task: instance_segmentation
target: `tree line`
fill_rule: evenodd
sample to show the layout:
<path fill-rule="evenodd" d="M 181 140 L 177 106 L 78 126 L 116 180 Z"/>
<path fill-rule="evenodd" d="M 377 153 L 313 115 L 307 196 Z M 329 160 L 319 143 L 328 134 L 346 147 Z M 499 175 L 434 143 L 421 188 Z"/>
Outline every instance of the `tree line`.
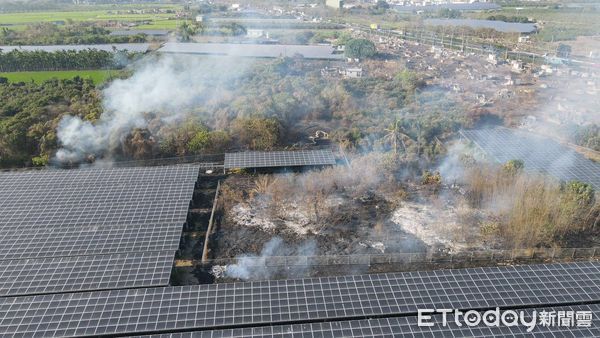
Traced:
<path fill-rule="evenodd" d="M 584 127 L 574 126 L 571 128 L 570 135 L 571 140 L 578 145 L 589 148 L 596 151 L 600 151 L 600 126 L 595 124 L 583 126 Z"/>
<path fill-rule="evenodd" d="M 82 50 L 78 51 L 74 50 L 67 50 L 50 52 L 39 50 L 32 51 L 14 50 L 7 52 L 3 52 L 0 48 L 0 72 L 35 71 L 81 70 L 98 69 L 111 69 L 120 68 L 124 66 L 129 58 L 135 55 L 124 52 L 117 52 L 121 57 L 112 52 L 93 49 Z"/>
<path fill-rule="evenodd" d="M 47 164 L 60 146 L 56 131 L 58 124 L 65 115 L 77 116 L 91 122 L 97 121 L 102 111 L 101 94 L 92 81 L 78 77 L 67 80 L 54 79 L 39 83 L 11 83 L 0 76 L 0 168 L 27 166 L 35 165 L 42 166 Z M 120 143 L 117 149 L 111 149 L 112 155 L 115 159 L 122 160 L 141 159 L 180 156 L 209 153 L 221 153 L 232 147 L 259 150 L 271 149 L 281 142 L 284 129 L 275 117 L 256 116 L 248 117 L 237 116 L 227 123 L 227 128 L 223 129 L 210 128 L 201 118 L 191 115 L 179 122 L 159 125 L 161 118 L 154 119 L 148 124 L 159 126 L 155 128 L 135 128 Z"/>
<path fill-rule="evenodd" d="M 41 83 L 8 83 L 5 78 L 0 77 L 0 167 L 8 167 L 47 163 L 48 158 L 52 156 L 58 145 L 56 133 L 56 128 L 63 115 L 68 114 L 82 117 L 90 121 L 96 120 L 102 111 L 100 93 L 96 90 L 93 81 L 77 77 L 71 80 L 52 80 Z"/>
<path fill-rule="evenodd" d="M 332 78 L 325 81 L 320 75 L 320 67 L 306 67 L 302 59 L 288 58 L 257 64 L 233 84 L 224 76 L 222 81 L 208 74 L 198 74 L 215 84 L 198 95 L 208 100 L 181 116 L 183 120 L 166 123 L 160 115 L 149 114 L 147 127 L 131 131 L 116 148 L 109 151 L 112 158 L 120 160 L 142 159 L 222 152 L 229 149 L 269 150 L 308 140 L 313 128 L 328 131 L 331 139 L 351 151 L 393 151 L 397 157 L 416 157 L 433 158 L 441 153 L 438 137 L 451 133 L 469 121 L 462 109 L 451 97 L 435 91 L 423 91 L 424 81 L 416 74 L 405 70 L 392 78 L 380 77 L 353 79 Z M 89 81 L 76 78 L 71 80 L 53 80 L 42 83 L 11 83 L 0 79 L 0 167 L 20 166 L 44 163 L 53 156 L 59 146 L 55 129 L 64 114 L 81 117 L 94 123 L 102 110 L 101 92 Z M 416 105 L 429 113 L 416 115 Z"/>
<path fill-rule="evenodd" d="M 0 28 L 0 45 L 31 45 L 80 44 L 126 43 L 135 43 L 148 41 L 148 37 L 144 34 L 140 34 L 129 36 L 116 36 L 110 35 L 110 30 L 98 26 L 94 23 L 67 23 L 63 26 L 58 25 L 51 23 L 38 23 L 27 26 L 24 30 L 14 30 L 6 27 Z"/>
<path fill-rule="evenodd" d="M 531 20 L 527 17 L 523 16 L 507 16 L 500 14 L 496 15 L 492 15 L 487 17 L 487 20 L 498 21 L 508 22 L 513 23 L 535 23 L 535 20 Z"/>

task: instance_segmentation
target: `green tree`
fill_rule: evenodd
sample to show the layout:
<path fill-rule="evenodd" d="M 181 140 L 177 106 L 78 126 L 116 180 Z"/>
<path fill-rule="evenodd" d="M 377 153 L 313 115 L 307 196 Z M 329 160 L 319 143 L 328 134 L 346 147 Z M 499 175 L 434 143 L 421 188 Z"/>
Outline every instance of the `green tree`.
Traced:
<path fill-rule="evenodd" d="M 600 126 L 595 124 L 591 124 L 584 127 L 575 126 L 572 132 L 571 137 L 576 144 L 598 151 L 600 151 Z"/>
<path fill-rule="evenodd" d="M 227 132 L 222 130 L 217 130 L 209 132 L 209 144 L 205 151 L 212 153 L 222 153 L 226 151 L 229 147 L 231 143 L 231 138 Z"/>
<path fill-rule="evenodd" d="M 270 150 L 278 144 L 281 134 L 281 125 L 276 119 L 270 118 L 265 118 L 253 117 L 251 118 L 237 118 L 233 121 L 232 130 L 237 139 L 238 143 L 242 146 L 247 147 L 253 150 Z"/>
<path fill-rule="evenodd" d="M 57 147 L 56 126 L 65 114 L 82 117 L 87 120 L 92 120 L 98 117 L 101 111 L 101 101 L 100 94 L 96 90 L 92 81 L 79 78 L 68 80 L 51 80 L 40 83 L 13 83 L 9 82 L 0 84 L 0 167 L 7 167 L 35 165 L 43 165 L 47 158 L 52 158 Z"/>
<path fill-rule="evenodd" d="M 365 39 L 353 39 L 348 41 L 345 47 L 345 53 L 346 57 L 351 58 L 356 58 L 360 59 L 373 57 L 376 53 L 376 48 L 373 42 L 369 40 Z"/>
<path fill-rule="evenodd" d="M 247 28 L 237 23 L 233 22 L 226 26 L 226 28 L 229 32 L 230 35 L 234 36 L 238 36 L 245 35 L 247 32 Z"/>
<path fill-rule="evenodd" d="M 179 33 L 181 41 L 186 42 L 190 41 L 192 36 L 196 35 L 198 28 L 193 24 L 186 21 L 184 22 L 183 22 L 179 28 Z"/>
<path fill-rule="evenodd" d="M 295 37 L 296 41 L 300 44 L 307 44 L 315 35 L 315 33 L 311 31 L 302 31 L 304 32 L 297 33 Z"/>
<path fill-rule="evenodd" d="M 569 58 L 571 54 L 572 49 L 570 45 L 565 45 L 567 44 L 560 43 L 557 48 L 556 53 L 557 56 L 561 58 Z"/>
<path fill-rule="evenodd" d="M 421 78 L 414 72 L 406 69 L 397 74 L 396 78 L 400 83 L 403 89 L 409 93 L 409 94 L 413 94 L 416 90 L 425 86 L 425 81 Z"/>
<path fill-rule="evenodd" d="M 458 10 L 451 9 L 447 8 L 442 8 L 437 11 L 436 16 L 442 18 L 460 18 L 461 16 L 461 12 Z"/>
<path fill-rule="evenodd" d="M 206 150 L 210 143 L 210 135 L 208 129 L 203 128 L 197 132 L 188 143 L 187 147 L 190 153 L 198 154 Z"/>
<path fill-rule="evenodd" d="M 394 154 L 398 154 L 398 144 L 401 144 L 405 153 L 407 150 L 405 139 L 411 139 L 403 132 L 402 121 L 397 119 L 391 126 L 385 129 L 387 133 L 384 138 L 391 141 L 394 153 Z"/>
<path fill-rule="evenodd" d="M 378 0 L 376 3 L 375 8 L 377 9 L 381 9 L 386 10 L 384 9 L 389 9 L 390 6 L 389 5 L 387 1 L 383 0 Z"/>

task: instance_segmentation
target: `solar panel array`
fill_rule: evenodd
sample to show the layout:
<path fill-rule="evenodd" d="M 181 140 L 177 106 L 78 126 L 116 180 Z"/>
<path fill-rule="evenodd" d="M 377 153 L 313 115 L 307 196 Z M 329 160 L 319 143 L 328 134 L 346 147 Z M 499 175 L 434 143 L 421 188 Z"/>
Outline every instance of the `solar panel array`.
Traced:
<path fill-rule="evenodd" d="M 224 167 L 227 169 L 238 168 L 257 168 L 280 167 L 309 166 L 335 165 L 335 157 L 330 149 L 320 149 L 318 150 L 277 151 L 267 152 L 249 152 L 227 153 L 225 155 Z"/>
<path fill-rule="evenodd" d="M 99 255 L 128 252 L 165 251 L 175 251 L 179 244 L 181 233 L 181 225 L 142 224 L 135 226 L 98 226 L 71 228 L 57 228 L 4 230 L 0 231 L 0 260 L 13 259 L 68 256 L 87 255 Z"/>
<path fill-rule="evenodd" d="M 544 304 L 570 304 L 600 301 L 600 262 L 553 264 L 513 267 L 483 268 L 321 278 L 159 288 L 149 288 L 5 298 L 0 299 L 0 333 L 23 336 L 84 336 L 141 333 L 155 333 L 178 330 L 215 329 L 236 326 L 253 326 L 288 323 L 298 321 L 348 320 L 376 316 L 414 315 L 418 309 L 429 308 L 482 309 L 498 307 L 514 307 Z"/>
<path fill-rule="evenodd" d="M 27 294 L 33 290 L 37 293 L 58 293 L 68 291 L 97 290 L 116 288 L 139 287 L 150 285 L 165 285 L 169 279 L 173 260 L 173 251 L 164 251 L 162 252 L 144 252 L 106 255 L 61 257 L 27 260 L 12 260 L 2 261 L 0 265 L 0 296 L 7 296 Z"/>
<path fill-rule="evenodd" d="M 198 175 L 200 167 L 193 165 L 180 166 L 65 170 L 37 170 L 0 173 L 0 278 L 0 296 L 6 296 L 133 287 L 167 285 L 171 269 Z"/>
<path fill-rule="evenodd" d="M 517 159 L 524 161 L 525 169 L 549 174 L 561 180 L 566 181 L 576 180 L 592 184 L 596 190 L 600 189 L 600 165 L 588 159 L 571 149 L 551 139 L 545 138 L 522 131 L 513 130 L 499 127 L 499 128 L 462 131 L 463 136 L 475 143 L 487 154 L 497 162 L 504 163 L 510 160 Z"/>
<path fill-rule="evenodd" d="M 527 332 L 527 326 L 522 325 L 512 326 L 505 326 L 501 325 L 489 327 L 482 323 L 475 326 L 467 326 L 463 321 L 461 326 L 456 325 L 452 317 L 448 318 L 447 326 L 443 324 L 443 319 L 441 315 L 434 315 L 426 322 L 433 323 L 433 326 L 418 326 L 418 320 L 415 316 L 328 322 L 254 327 L 220 330 L 199 331 L 154 335 L 149 337 L 156 338 L 191 338 L 282 337 L 292 338 L 299 337 L 309 337 L 313 338 L 326 337 L 465 337 L 481 338 L 494 337 L 536 336 L 541 337 L 600 337 L 600 326 L 578 326 L 574 323 L 568 326 L 559 325 L 557 318 L 554 325 L 540 325 L 539 321 L 535 328 L 531 332 Z M 523 309 L 527 322 L 532 321 L 532 316 L 537 315 L 543 311 L 559 313 L 558 312 L 576 311 L 591 312 L 596 315 L 600 313 L 600 305 L 563 306 L 545 308 Z"/>

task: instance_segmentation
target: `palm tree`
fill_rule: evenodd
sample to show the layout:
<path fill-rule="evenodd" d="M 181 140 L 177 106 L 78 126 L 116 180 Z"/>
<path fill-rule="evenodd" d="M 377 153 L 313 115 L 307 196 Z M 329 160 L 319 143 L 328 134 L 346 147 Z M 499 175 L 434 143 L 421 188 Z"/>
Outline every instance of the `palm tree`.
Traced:
<path fill-rule="evenodd" d="M 187 42 L 190 41 L 191 36 L 195 35 L 197 31 L 197 27 L 196 26 L 185 21 L 186 22 L 183 22 L 179 29 L 179 32 L 181 37 L 181 41 Z"/>
<path fill-rule="evenodd" d="M 409 136 L 404 133 L 401 124 L 402 120 L 396 120 L 390 127 L 385 129 L 386 132 L 388 132 L 384 137 L 384 139 L 391 140 L 393 144 L 394 154 L 398 154 L 398 143 L 401 143 L 405 153 L 407 152 L 406 144 L 405 143 L 405 139 L 413 140 Z"/>

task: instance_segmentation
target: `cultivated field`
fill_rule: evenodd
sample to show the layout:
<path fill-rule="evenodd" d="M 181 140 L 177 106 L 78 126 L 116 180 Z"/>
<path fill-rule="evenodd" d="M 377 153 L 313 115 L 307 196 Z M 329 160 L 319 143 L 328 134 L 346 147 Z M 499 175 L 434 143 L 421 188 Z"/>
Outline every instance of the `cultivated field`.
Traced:
<path fill-rule="evenodd" d="M 12 29 L 22 29 L 27 25 L 41 22 L 68 21 L 76 21 L 80 22 L 91 21 L 119 21 L 123 22 L 150 21 L 150 24 L 140 25 L 135 28 L 142 29 L 152 28 L 157 29 L 164 29 L 175 28 L 177 24 L 176 15 L 173 13 L 142 13 L 138 11 L 153 9 L 164 10 L 168 9 L 175 11 L 181 10 L 181 6 L 160 4 L 162 5 L 141 5 L 131 9 L 126 6 L 113 7 L 105 6 L 104 8 L 96 6 L 91 7 L 81 6 L 74 7 L 70 10 L 58 11 L 25 12 L 5 13 L 0 14 L 0 21 L 1 25 L 6 26 Z"/>
<path fill-rule="evenodd" d="M 532 18 L 541 26 L 539 33 L 535 35 L 536 40 L 548 42 L 562 40 L 573 40 L 579 35 L 598 35 L 600 32 L 600 22 L 596 11 L 587 11 L 580 9 L 559 9 L 528 7 L 518 9 L 514 7 L 504 7 L 500 10 L 491 12 L 479 12 L 468 15 L 469 17 L 480 18 L 486 18 L 492 15 L 504 15 L 508 17 L 517 16 Z"/>

